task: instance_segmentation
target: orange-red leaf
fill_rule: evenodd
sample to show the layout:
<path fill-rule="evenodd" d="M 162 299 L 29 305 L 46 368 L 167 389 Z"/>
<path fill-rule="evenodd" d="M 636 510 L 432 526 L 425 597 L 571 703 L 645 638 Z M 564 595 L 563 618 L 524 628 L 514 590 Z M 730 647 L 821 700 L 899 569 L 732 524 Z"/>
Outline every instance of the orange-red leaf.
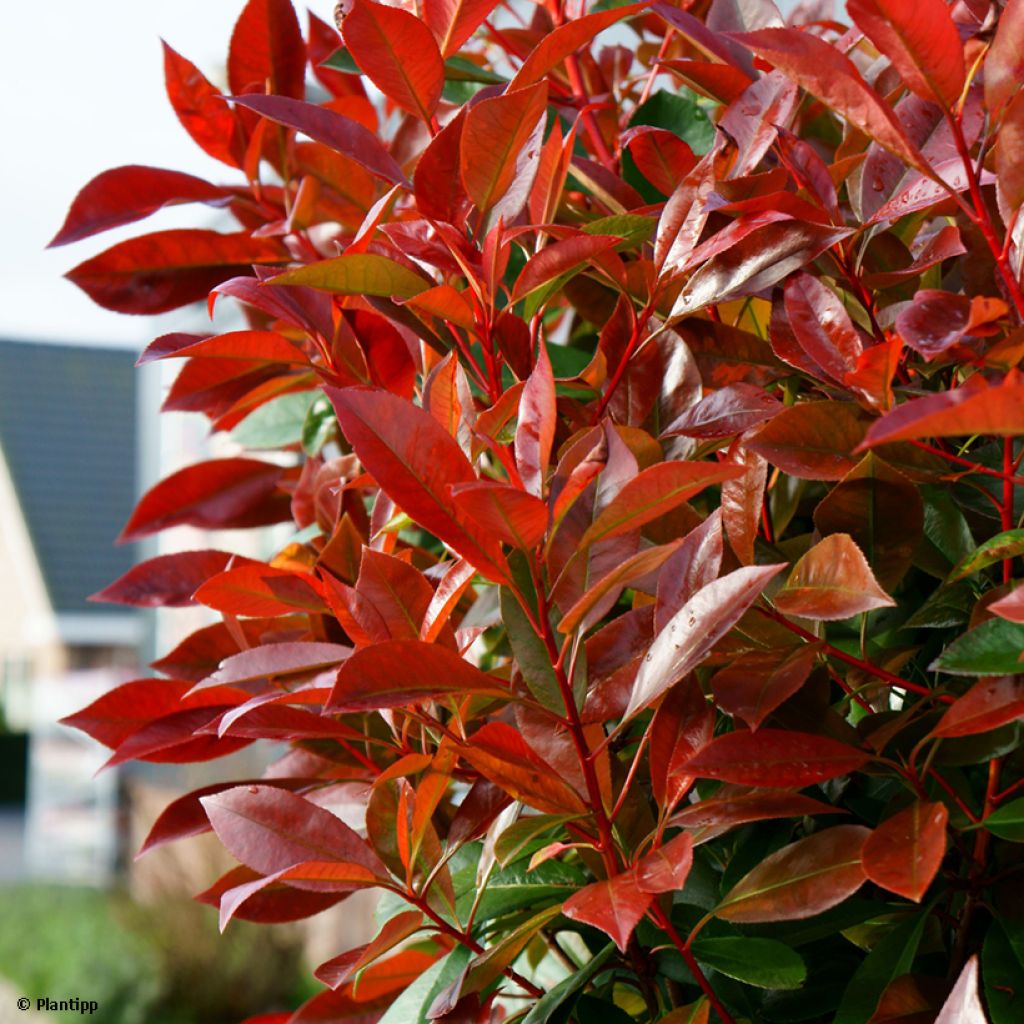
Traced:
<path fill-rule="evenodd" d="M 614 940 L 621 951 L 625 951 L 634 930 L 653 901 L 654 895 L 641 889 L 635 869 L 602 881 L 595 882 L 580 890 L 567 900 L 563 906 L 563 912 L 567 917 L 596 927 Z"/>
<path fill-rule="evenodd" d="M 881 824 L 874 830 L 864 846 L 862 853 L 863 864 L 869 879 L 882 887 L 919 903 L 940 868 L 946 848 L 946 827 L 948 812 L 943 802 L 925 803 L 918 801 Z"/>

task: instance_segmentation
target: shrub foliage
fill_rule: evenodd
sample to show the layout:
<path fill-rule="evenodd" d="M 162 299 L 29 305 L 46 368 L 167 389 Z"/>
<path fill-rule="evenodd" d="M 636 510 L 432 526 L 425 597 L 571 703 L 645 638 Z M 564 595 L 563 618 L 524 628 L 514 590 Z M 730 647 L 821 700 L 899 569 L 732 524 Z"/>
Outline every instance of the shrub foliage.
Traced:
<path fill-rule="evenodd" d="M 145 166 L 114 168 L 84 187 L 55 241 L 68 243 L 179 202 L 207 203 L 234 217 L 234 230 L 172 229 L 122 241 L 68 275 L 107 309 L 153 314 L 203 299 L 238 302 L 245 329 L 158 337 L 141 358 L 183 361 L 164 408 L 202 412 L 246 453 L 185 467 L 146 493 L 122 535 L 132 540 L 181 523 L 219 529 L 292 522 L 295 538 L 266 563 L 211 550 L 164 555 L 139 565 L 100 596 L 137 606 L 202 604 L 221 616 L 155 663 L 156 676 L 125 684 L 67 720 L 113 748 L 112 762 L 211 760 L 258 740 L 290 744 L 261 779 L 210 787 L 175 801 L 154 825 L 146 847 L 212 829 L 240 863 L 202 897 L 229 918 L 282 922 L 315 914 L 367 886 L 383 890 L 378 936 L 316 969 L 326 988 L 286 1021 L 767 1022 L 1020 1022 L 1024 1003 L 1024 756 L 1024 588 L 1014 589 L 1024 542 L 1018 523 L 1024 414 L 1022 261 L 1024 1 L 849 0 L 850 28 L 812 1 L 785 21 L 769 0 L 573 4 L 448 0 L 339 4 L 336 29 L 310 15 L 306 39 L 289 0 L 249 0 L 230 39 L 226 95 L 170 47 L 165 52 L 168 97 L 191 139 L 225 166 L 225 185 Z"/>

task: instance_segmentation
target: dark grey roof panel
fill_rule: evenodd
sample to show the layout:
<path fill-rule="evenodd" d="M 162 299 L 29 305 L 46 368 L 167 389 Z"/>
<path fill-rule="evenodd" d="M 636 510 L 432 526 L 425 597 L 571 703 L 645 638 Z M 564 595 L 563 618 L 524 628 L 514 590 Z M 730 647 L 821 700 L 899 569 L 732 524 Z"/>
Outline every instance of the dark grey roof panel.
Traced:
<path fill-rule="evenodd" d="M 136 422 L 135 353 L 129 350 L 0 340 L 0 441 L 55 611 L 103 613 L 104 605 L 88 604 L 85 598 L 127 570 L 133 562 L 133 546 L 114 547 L 114 540 L 132 510 L 136 484 Z"/>

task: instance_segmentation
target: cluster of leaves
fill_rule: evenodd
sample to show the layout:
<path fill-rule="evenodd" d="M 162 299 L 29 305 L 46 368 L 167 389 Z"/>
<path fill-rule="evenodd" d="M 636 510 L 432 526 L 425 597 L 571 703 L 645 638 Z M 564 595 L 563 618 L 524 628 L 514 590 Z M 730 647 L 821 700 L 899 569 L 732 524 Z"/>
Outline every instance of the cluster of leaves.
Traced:
<path fill-rule="evenodd" d="M 160 336 L 141 358 L 184 360 L 164 408 L 198 411 L 245 447 L 275 453 L 210 460 L 175 473 L 144 495 L 123 534 L 129 540 L 182 523 L 214 528 L 294 522 L 296 537 L 267 564 L 212 550 L 161 556 L 139 565 L 99 596 L 137 606 L 202 604 L 222 615 L 153 665 L 159 676 L 125 684 L 67 720 L 114 749 L 111 762 L 214 759 L 259 739 L 290 744 L 262 778 L 206 788 L 175 801 L 155 824 L 146 847 L 212 829 L 241 864 L 201 897 L 230 917 L 273 922 L 309 916 L 368 886 L 384 890 L 377 937 L 317 968 L 326 989 L 284 1022 L 778 1021 L 1015 1023 L 1024 1004 L 1024 752 L 1024 587 L 1013 588 L 1024 536 L 1017 524 L 1024 411 L 1023 253 L 1024 1 L 849 0 L 850 29 L 813 1 L 785 22 L 770 0 L 579 5 L 461 0 L 340 4 L 337 31 L 312 15 L 306 41 L 289 0 L 249 0 L 230 42 L 226 98 L 186 59 L 166 49 L 167 90 L 183 127 L 206 152 L 239 173 L 228 186 L 144 166 L 115 168 L 84 187 L 55 242 L 69 242 L 181 201 L 230 211 L 237 231 L 169 230 L 123 242 L 75 268 L 69 277 L 108 309 L 150 314 L 225 295 L 241 304 L 247 330 Z"/>

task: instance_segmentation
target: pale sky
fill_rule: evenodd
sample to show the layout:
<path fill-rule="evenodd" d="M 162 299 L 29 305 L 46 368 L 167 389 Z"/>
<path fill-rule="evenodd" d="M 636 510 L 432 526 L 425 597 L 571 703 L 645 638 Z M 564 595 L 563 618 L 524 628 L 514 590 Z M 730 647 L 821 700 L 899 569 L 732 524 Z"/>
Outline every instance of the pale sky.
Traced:
<path fill-rule="evenodd" d="M 208 211 L 202 206 L 182 207 L 89 240 L 46 251 L 78 189 L 99 172 L 113 166 L 132 163 L 183 170 L 217 181 L 230 181 L 239 174 L 204 155 L 182 130 L 163 92 L 161 37 L 219 84 L 231 29 L 243 5 L 241 0 L 94 0 L 90 4 L 58 0 L 50 3 L 5 3 L 0 45 L 0 122 L 5 132 L 0 175 L 0 337 L 142 345 L 174 324 L 175 313 L 160 318 L 118 315 L 99 308 L 61 276 L 73 266 L 123 238 L 164 227 L 198 225 Z M 329 20 L 334 0 L 312 0 L 297 5 L 305 31 L 305 6 Z"/>

